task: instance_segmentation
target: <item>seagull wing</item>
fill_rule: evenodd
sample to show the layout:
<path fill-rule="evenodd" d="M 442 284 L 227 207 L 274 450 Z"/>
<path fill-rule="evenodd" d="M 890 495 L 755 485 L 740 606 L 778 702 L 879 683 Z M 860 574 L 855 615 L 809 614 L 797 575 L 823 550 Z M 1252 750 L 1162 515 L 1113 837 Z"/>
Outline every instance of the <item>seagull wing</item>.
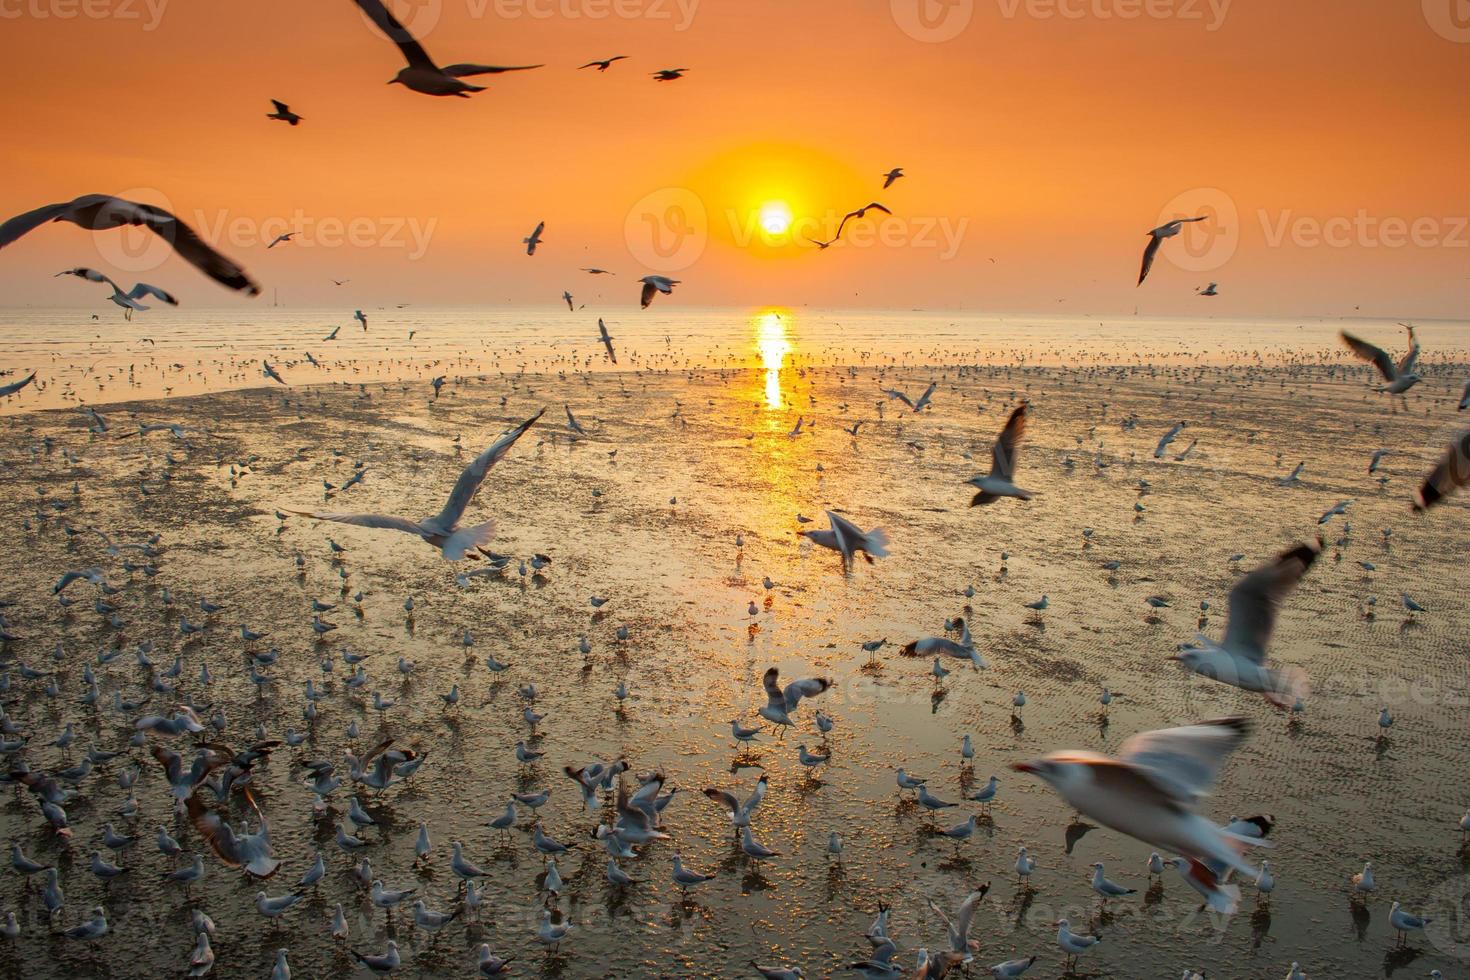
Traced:
<path fill-rule="evenodd" d="M 275 108 L 276 112 L 280 114 L 289 113 L 289 106 L 279 100 L 271 99 L 272 104 Z"/>
<path fill-rule="evenodd" d="M 128 224 L 145 226 L 169 243 L 180 256 L 215 281 L 231 289 L 243 291 L 252 296 L 260 293 L 260 288 L 245 272 L 242 268 L 207 244 L 194 230 L 171 213 L 154 206 L 98 196 L 94 204 L 100 204 Z"/>
<path fill-rule="evenodd" d="M 422 46 L 393 15 L 380 0 L 354 0 L 363 12 L 379 29 L 386 36 L 397 45 L 410 67 L 435 71 L 440 71 Z"/>
<path fill-rule="evenodd" d="M 740 810 L 740 805 L 734 796 L 726 791 L 711 787 L 703 790 L 704 795 L 714 801 L 733 816 Z"/>
<path fill-rule="evenodd" d="M 968 934 L 971 924 L 981 902 L 989 891 L 989 883 L 969 894 L 959 907 L 956 914 L 956 920 L 951 928 L 956 932 L 958 941 L 955 945 L 957 952 L 968 952 Z"/>
<path fill-rule="evenodd" d="M 1320 541 L 1299 545 L 1281 554 L 1272 562 L 1249 573 L 1231 589 L 1224 645 L 1230 652 L 1246 656 L 1258 664 L 1264 661 L 1281 603 L 1298 584 L 1320 554 L 1322 547 Z"/>
<path fill-rule="evenodd" d="M 1009 481 L 1013 478 L 1020 442 L 1024 435 L 1029 405 L 1023 401 L 1013 412 L 993 445 L 992 455 L 993 461 L 991 476 Z"/>
<path fill-rule="evenodd" d="M 14 217 L 0 225 L 0 248 L 8 245 L 42 224 L 62 218 L 72 207 L 76 201 L 47 205 Z"/>
<path fill-rule="evenodd" d="M 801 679 L 792 682 L 785 687 L 783 697 L 785 710 L 789 712 L 795 709 L 803 697 L 812 698 L 822 693 L 832 686 L 833 682 L 827 678 L 817 678 L 813 679 Z"/>
<path fill-rule="evenodd" d="M 1415 510 L 1422 512 L 1435 505 L 1458 489 L 1470 484 L 1470 430 L 1460 436 L 1449 448 L 1433 471 L 1429 474 L 1416 494 L 1414 505 Z"/>
<path fill-rule="evenodd" d="M 785 710 L 785 702 L 784 693 L 779 685 L 779 668 L 772 666 L 764 674 L 762 680 L 763 686 L 768 698 L 768 706 L 780 710 Z"/>
<path fill-rule="evenodd" d="M 653 283 L 645 281 L 641 293 L 641 306 L 646 309 L 653 300 L 655 294 L 659 288 Z"/>
<path fill-rule="evenodd" d="M 284 513 L 320 520 L 372 528 L 399 530 L 422 537 L 424 530 L 420 524 L 409 519 L 391 515 L 334 513 L 326 512 L 288 510 L 282 509 Z"/>
<path fill-rule="evenodd" d="M 907 405 L 912 409 L 914 408 L 914 402 L 903 392 L 897 389 L 882 389 L 888 395 L 891 400 L 895 399 L 901 401 Z"/>
<path fill-rule="evenodd" d="M 750 796 L 746 801 L 742 808 L 746 816 L 753 814 L 756 809 L 760 806 L 767 792 L 767 780 L 763 775 L 758 781 Z"/>
<path fill-rule="evenodd" d="M 1405 324 L 1408 330 L 1410 346 L 1404 357 L 1397 366 L 1397 372 L 1400 376 L 1410 373 L 1416 365 L 1421 352 L 1421 348 L 1412 325 Z"/>
<path fill-rule="evenodd" d="M 545 66 L 540 64 L 520 66 L 496 66 L 465 63 L 446 66 L 441 70 L 444 75 L 452 77 L 463 77 L 487 74 L 495 74 L 536 69 Z"/>
<path fill-rule="evenodd" d="M 1162 238 L 1152 234 L 1143 254 L 1141 269 L 1137 285 L 1142 285 L 1150 271 L 1157 253 L 1161 245 Z"/>
<path fill-rule="evenodd" d="M 161 288 L 145 283 L 138 283 L 126 294 L 129 299 L 138 300 L 148 295 L 174 306 L 180 305 L 175 297 Z"/>
<path fill-rule="evenodd" d="M 1393 382 L 1397 377 L 1396 367 L 1387 352 L 1346 332 L 1342 332 L 1341 337 L 1344 342 L 1359 359 L 1374 365 L 1386 381 Z"/>
<path fill-rule="evenodd" d="M 437 516 L 424 521 L 425 525 L 434 526 L 446 532 L 457 526 L 463 514 L 492 467 L 505 456 L 516 442 L 544 413 L 544 407 L 540 412 L 511 429 L 483 452 L 462 472 L 450 494 L 444 509 Z"/>
<path fill-rule="evenodd" d="M 0 398 L 17 392 L 31 383 L 36 378 L 36 373 L 32 372 L 30 375 L 20 381 L 11 383 L 0 387 Z"/>
<path fill-rule="evenodd" d="M 1249 719 L 1233 717 L 1186 726 L 1141 733 L 1126 740 L 1121 747 L 1119 760 L 1179 804 L 1190 806 L 1209 792 L 1227 756 L 1243 742 L 1251 728 Z"/>

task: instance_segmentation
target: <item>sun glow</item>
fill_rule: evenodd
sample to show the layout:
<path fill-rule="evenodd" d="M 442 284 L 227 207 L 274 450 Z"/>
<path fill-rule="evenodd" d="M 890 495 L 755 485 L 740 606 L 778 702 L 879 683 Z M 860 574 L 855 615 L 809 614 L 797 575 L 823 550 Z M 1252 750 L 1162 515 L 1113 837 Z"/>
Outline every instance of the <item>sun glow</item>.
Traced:
<path fill-rule="evenodd" d="M 783 235 L 789 231 L 792 225 L 793 217 L 790 207 L 784 201 L 770 201 L 761 205 L 759 212 L 759 222 L 762 229 L 767 235 L 778 236 Z"/>
<path fill-rule="evenodd" d="M 756 319 L 757 333 L 757 350 L 760 354 L 765 372 L 765 398 L 768 409 L 778 409 L 781 405 L 780 373 L 786 356 L 792 349 L 786 330 L 786 318 L 781 312 L 769 311 L 759 315 Z"/>

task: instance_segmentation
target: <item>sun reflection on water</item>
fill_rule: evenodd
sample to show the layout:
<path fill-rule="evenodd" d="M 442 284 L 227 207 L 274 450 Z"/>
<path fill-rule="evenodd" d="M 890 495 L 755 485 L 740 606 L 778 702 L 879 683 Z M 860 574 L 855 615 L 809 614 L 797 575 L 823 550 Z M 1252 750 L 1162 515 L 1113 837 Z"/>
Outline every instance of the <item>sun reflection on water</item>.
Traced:
<path fill-rule="evenodd" d="M 765 401 L 768 409 L 779 409 L 782 403 L 780 376 L 785 357 L 792 349 L 786 330 L 786 315 L 776 311 L 766 311 L 754 318 L 757 329 L 757 349 L 761 356 L 765 375 Z"/>

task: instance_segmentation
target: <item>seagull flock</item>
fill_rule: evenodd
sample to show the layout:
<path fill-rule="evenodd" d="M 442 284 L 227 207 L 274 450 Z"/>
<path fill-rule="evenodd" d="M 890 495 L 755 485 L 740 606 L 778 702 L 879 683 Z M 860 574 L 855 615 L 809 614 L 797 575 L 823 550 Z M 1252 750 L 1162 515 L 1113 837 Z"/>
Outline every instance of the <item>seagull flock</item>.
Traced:
<path fill-rule="evenodd" d="M 59 528 L 70 552 L 101 551 L 96 563 L 65 569 L 45 597 L 67 617 L 94 612 L 107 641 L 94 655 L 0 604 L 0 779 L 15 792 L 6 817 L 16 887 L 4 893 L 3 943 L 35 931 L 118 972 L 135 952 L 110 943 L 122 893 L 144 875 L 166 890 L 194 941 L 170 954 L 177 973 L 292 977 L 292 943 L 317 942 L 338 949 L 340 973 L 433 970 L 486 977 L 559 970 L 586 927 L 568 899 L 601 889 L 616 902 L 645 903 L 655 889 L 686 912 L 731 872 L 782 863 L 835 881 L 865 832 L 860 821 L 833 826 L 805 854 L 779 840 L 780 819 L 818 791 L 844 747 L 841 689 L 834 677 L 767 666 L 748 692 L 753 711 L 722 720 L 711 737 L 733 740 L 732 779 L 714 773 L 695 795 L 629 755 L 550 766 L 548 753 L 571 751 L 544 732 L 560 706 L 543 695 L 549 680 L 495 648 L 447 690 L 424 691 L 406 654 L 388 667 L 335 641 L 342 617 L 365 618 L 346 555 L 374 536 L 387 548 L 415 536 L 453 565 L 462 592 L 487 579 L 545 583 L 558 559 L 544 552 L 521 557 L 495 551 L 496 521 L 473 516 L 478 496 L 500 490 L 491 473 L 531 431 L 568 445 L 604 438 L 605 423 L 564 405 L 566 425 L 543 420 L 545 406 L 512 425 L 463 467 L 439 513 L 422 518 L 281 504 L 253 533 L 283 535 L 295 518 L 389 534 L 326 540 L 341 599 L 309 602 L 310 645 L 321 675 L 304 682 L 297 724 L 278 731 L 229 719 L 248 710 L 210 694 L 226 676 L 276 704 L 287 651 L 263 643 L 289 627 L 196 594 L 208 584 L 170 576 L 164 534 L 109 533 L 73 522 L 86 507 L 41 487 L 25 536 Z M 1211 608 L 1200 602 L 1198 635 L 1167 658 L 1180 671 L 1260 698 L 1260 714 L 1196 719 L 1126 737 L 1113 752 L 1067 748 L 1008 764 L 1055 795 L 1083 831 L 1100 826 L 1152 850 L 1135 877 L 1097 860 L 1083 878 L 1099 904 L 1095 916 L 1048 918 L 1046 938 L 1017 958 L 989 957 L 983 911 L 995 883 L 968 874 L 957 904 L 926 895 L 904 910 L 876 900 L 876 918 L 846 949 L 805 965 L 779 949 L 741 966 L 747 974 L 781 980 L 825 973 L 891 980 L 975 974 L 1011 979 L 1053 962 L 1069 976 L 1111 944 L 1109 910 L 1139 895 L 1129 880 L 1170 878 L 1196 893 L 1198 908 L 1224 918 L 1241 912 L 1243 885 L 1267 904 L 1283 872 L 1256 854 L 1292 852 L 1272 815 L 1215 819 L 1209 800 L 1234 754 L 1274 716 L 1300 727 L 1313 694 L 1304 668 L 1274 661 L 1271 646 L 1282 611 L 1330 550 L 1328 524 L 1348 524 L 1353 497 L 1326 509 L 1311 537 L 1295 540 L 1233 582 L 1220 640 L 1206 636 Z M 924 838 L 958 855 L 995 829 L 997 800 L 1025 784 L 993 775 L 973 786 L 976 745 L 967 733 L 957 750 L 961 779 L 896 766 L 882 778 L 901 811 L 925 820 Z M 94 193 L 22 213 L 0 225 L 0 250 L 52 221 L 98 232 L 145 227 L 221 287 L 256 296 L 260 285 L 173 214 L 148 204 Z M 1017 482 L 1035 402 L 1012 391 L 1001 430 L 987 429 L 989 472 L 954 480 L 934 517 L 983 536 L 986 517 L 1067 491 L 1066 478 Z M 878 577 L 905 537 L 826 505 L 826 528 L 799 514 L 791 532 L 805 555 L 829 554 L 834 581 Z M 520 737 L 496 747 L 520 774 L 513 788 L 495 785 L 435 739 L 421 711 L 411 735 L 389 723 L 423 701 L 450 725 L 477 705 L 507 714 Z M 389 82 L 425 96 L 467 98 L 486 89 L 465 80 L 544 66 L 438 63 L 380 0 L 353 0 L 406 63 Z M 900 657 L 922 659 L 937 709 L 949 685 L 972 682 L 1004 655 L 968 613 L 933 634 L 893 644 Z M 926 449 L 905 427 L 933 414 L 946 389 L 879 370 L 871 417 L 842 428 L 856 447 L 863 427 L 889 423 L 915 458 Z M 1470 430 L 1455 438 L 1403 506 L 1421 522 L 1453 520 L 1452 498 L 1470 482 Z M 1389 412 L 1409 412 L 1408 392 L 1425 381 L 1416 329 L 1408 325 L 1408 350 L 1400 358 L 1348 332 L 1340 338 L 1350 355 L 1374 368 Z M 210 420 L 143 422 L 112 433 L 105 413 L 87 404 L 80 413 L 88 439 L 166 442 L 185 454 L 212 436 Z M 996 867 L 1028 902 L 1059 857 L 1035 841 Z M 107 286 L 127 317 L 175 296 L 146 282 L 125 291 L 110 275 L 81 265 L 56 274 Z M 690 856 L 700 839 L 688 831 L 692 806 L 706 807 L 729 833 L 729 859 L 708 867 Z M 1210 447 L 1184 418 L 1159 434 L 1149 465 L 1187 464 Z M 462 804 L 482 810 L 483 840 L 437 840 L 434 809 Z M 205 882 L 233 881 L 260 920 L 213 917 Z M 1162 246 L 1205 215 L 1178 217 L 1150 230 L 1136 286 L 1143 286 Z M 1384 896 L 1396 951 L 1435 922 Z M 282 368 L 261 358 L 250 370 L 276 385 L 270 397 L 291 406 L 290 368 L 321 367 L 311 354 Z M 199 653 L 232 611 L 244 619 L 230 665 Z M 418 793 L 423 768 L 453 773 L 466 798 L 447 802 Z M 1356 910 L 1379 900 L 1373 863 L 1340 880 Z M 323 500 L 348 500 L 370 472 L 359 463 L 347 477 L 323 476 Z M 410 872 L 386 858 L 394 833 L 407 817 L 414 856 Z M 133 637 L 143 614 L 169 622 L 175 647 Z M 623 721 L 642 696 L 625 678 L 604 696 Z M 521 879 L 519 895 L 490 886 L 489 861 L 507 861 Z M 681 281 L 651 274 L 639 279 L 642 309 Z M 173 448 L 160 477 L 140 481 L 140 498 L 173 492 Z M 434 373 L 431 402 L 467 389 L 468 376 Z M 908 666 L 881 658 L 888 639 L 859 641 L 874 673 Z M 1381 747 L 1396 722 L 1388 706 L 1364 717 Z M 1178 601 L 1159 583 L 1144 603 L 1153 622 Z M 1006 691 L 1013 732 L 1037 694 Z M 695 968 L 668 966 L 647 975 L 727 975 L 710 960 Z M 1038 629 L 1056 610 L 1051 595 L 1023 604 Z M 762 759 L 782 757 L 802 778 L 773 782 Z M 283 813 L 309 813 L 310 835 L 282 834 Z M 1273 486 L 1298 493 L 1311 470 L 1305 460 Z M 297 128 L 306 118 L 274 98 L 268 118 Z M 876 201 L 845 214 L 826 250 L 852 221 L 888 209 Z M 819 424 L 813 411 L 780 440 L 798 446 Z M 587 600 L 594 625 L 617 606 L 606 592 Z M 530 258 L 547 242 L 543 220 L 521 241 Z M 617 366 L 615 339 L 600 318 L 596 342 Z M 35 372 L 0 387 L 4 399 L 40 383 Z M 120 807 L 98 806 L 104 781 L 126 794 Z M 1133 520 L 1146 521 L 1150 484 L 1140 480 Z M 1368 477 L 1393 464 L 1393 446 L 1372 454 Z M 1104 688 L 1097 700 L 1102 727 L 1120 693 Z M 258 463 L 253 458 L 228 467 L 232 490 Z M 575 538 L 580 509 L 569 506 L 558 534 Z M 1205 948 L 1185 979 L 1215 975 Z M 593 641 L 579 637 L 583 674 L 592 671 Z M 1300 958 L 1271 974 L 1306 980 Z M 652 71 L 657 82 L 681 80 L 688 67 Z M 1435 614 L 1405 592 L 1407 617 Z M 581 64 L 604 73 L 627 55 Z M 896 167 L 882 175 L 884 190 L 908 175 Z M 634 635 L 624 624 L 613 634 L 624 651 Z M 402 603 L 410 635 L 419 602 Z M 675 425 L 690 425 L 684 404 L 675 403 Z M 749 600 L 752 621 L 771 608 Z M 80 906 L 67 892 L 101 898 Z M 1456 409 L 1470 408 L 1470 380 Z M 301 580 L 311 563 L 295 554 Z M 63 721 L 62 703 L 82 709 Z"/>

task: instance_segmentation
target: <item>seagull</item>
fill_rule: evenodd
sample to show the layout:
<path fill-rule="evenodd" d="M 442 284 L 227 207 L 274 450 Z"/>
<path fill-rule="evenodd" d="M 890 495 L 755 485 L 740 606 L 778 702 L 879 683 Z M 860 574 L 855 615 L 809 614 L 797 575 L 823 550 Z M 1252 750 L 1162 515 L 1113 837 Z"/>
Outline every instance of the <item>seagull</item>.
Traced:
<path fill-rule="evenodd" d="M 1187 726 L 1142 733 L 1125 740 L 1116 758 L 1088 751 L 1062 751 L 1036 761 L 1013 764 L 1013 769 L 1041 777 L 1079 813 L 1155 847 L 1184 855 L 1188 863 L 1187 877 L 1217 911 L 1229 912 L 1238 904 L 1239 888 L 1220 884 L 1206 862 L 1227 866 L 1254 879 L 1258 872 L 1241 856 L 1243 846 L 1260 842 L 1233 835 L 1193 811 L 1201 798 L 1208 792 L 1226 756 L 1243 742 L 1251 727 L 1245 718 L 1228 718 Z"/>
<path fill-rule="evenodd" d="M 0 387 L 0 397 L 8 396 L 17 392 L 34 382 L 37 373 L 33 372 L 29 375 L 20 381 L 10 383 Z"/>
<path fill-rule="evenodd" d="M 291 242 L 295 236 L 295 232 L 289 232 L 278 235 L 267 247 L 267 249 L 273 249 L 278 244 Z"/>
<path fill-rule="evenodd" d="M 751 960 L 750 965 L 767 980 L 803 980 L 805 975 L 801 967 L 762 967 L 756 960 Z"/>
<path fill-rule="evenodd" d="M 468 97 L 469 93 L 483 91 L 485 87 L 472 85 L 462 81 L 462 77 L 535 69 L 542 65 L 498 66 L 471 64 L 454 64 L 441 68 L 436 65 L 419 42 L 409 33 L 380 0 L 355 0 L 361 11 L 398 47 L 408 63 L 388 84 L 401 84 L 413 91 L 432 96 Z"/>
<path fill-rule="evenodd" d="M 602 318 L 598 318 L 598 326 L 600 334 L 600 339 L 606 350 L 610 360 L 613 365 L 617 363 L 616 355 L 612 343 L 613 338 L 609 334 Z"/>
<path fill-rule="evenodd" d="M 279 120 L 287 123 L 294 128 L 302 121 L 303 117 L 291 111 L 288 105 L 278 100 L 272 99 L 271 101 L 275 111 L 267 115 L 267 119 Z"/>
<path fill-rule="evenodd" d="M 1217 282 L 1210 282 L 1205 288 L 1196 290 L 1201 297 L 1214 297 L 1219 295 Z"/>
<path fill-rule="evenodd" d="M 580 67 L 579 70 L 593 67 L 597 68 L 599 72 L 604 72 L 615 62 L 621 60 L 626 60 L 628 56 L 618 55 L 605 59 L 592 61 Z"/>
<path fill-rule="evenodd" d="M 1276 707 L 1286 709 L 1307 693 L 1306 676 L 1297 669 L 1273 670 L 1265 666 L 1268 646 L 1282 602 L 1297 586 L 1322 552 L 1321 538 L 1315 542 L 1298 545 L 1241 578 L 1231 590 L 1224 641 L 1217 645 L 1203 637 L 1199 637 L 1200 645 L 1183 650 L 1172 658 L 1194 672 L 1240 689 L 1260 693 Z"/>
<path fill-rule="evenodd" d="M 359 309 L 354 312 L 353 319 L 361 323 L 361 324 L 365 333 L 368 329 L 368 321 L 362 310 Z"/>
<path fill-rule="evenodd" d="M 1470 483 L 1470 430 L 1457 437 L 1455 443 L 1450 446 L 1434 469 L 1429 473 L 1415 495 L 1413 506 L 1415 512 L 1422 513 L 1439 503 L 1459 489 Z"/>
<path fill-rule="evenodd" d="M 1057 943 L 1068 955 L 1069 961 L 1078 955 L 1089 950 L 1101 941 L 1101 937 L 1089 935 L 1080 935 L 1072 933 L 1069 928 L 1069 921 L 1065 919 L 1059 919 L 1053 924 L 1058 927 Z"/>
<path fill-rule="evenodd" d="M 1022 975 L 1035 963 L 1037 957 L 1033 955 L 1024 959 L 1016 959 L 996 964 L 987 969 L 993 978 L 1000 978 L 1000 980 L 1011 980 Z"/>
<path fill-rule="evenodd" d="M 953 919 L 944 913 L 932 898 L 928 899 L 928 906 L 939 917 L 946 927 L 950 950 L 954 957 L 954 964 L 966 964 L 972 961 L 974 953 L 979 949 L 979 941 L 969 939 L 969 932 L 975 915 L 980 903 L 986 896 L 990 887 L 988 883 L 969 894 L 959 905 Z"/>
<path fill-rule="evenodd" d="M 883 175 L 884 179 L 883 189 L 888 189 L 897 180 L 906 176 L 902 168 L 896 167 Z"/>
<path fill-rule="evenodd" d="M 263 376 L 274 380 L 283 385 L 287 384 L 275 368 L 262 358 L 262 374 Z"/>
<path fill-rule="evenodd" d="M 1326 524 L 1334 516 L 1345 515 L 1348 507 L 1352 504 L 1353 500 L 1343 500 L 1336 504 L 1321 515 L 1318 520 L 1319 525 Z"/>
<path fill-rule="evenodd" d="M 1470 407 L 1470 379 L 1467 379 L 1462 389 L 1461 398 L 1458 407 L 1458 411 L 1463 411 Z"/>
<path fill-rule="evenodd" d="M 491 468 L 506 455 L 515 443 L 544 413 L 543 409 L 534 416 L 509 430 L 465 468 L 451 492 L 444 508 L 439 514 L 417 521 L 390 515 L 329 513 L 304 511 L 287 512 L 316 519 L 367 527 L 397 530 L 416 535 L 441 551 L 446 560 L 457 561 L 469 557 L 473 550 L 487 556 L 484 546 L 492 539 L 495 526 L 494 521 L 463 528 L 460 521 Z"/>
<path fill-rule="evenodd" d="M 562 298 L 567 304 L 570 312 L 575 310 L 573 302 L 573 295 L 568 291 L 563 291 Z"/>
<path fill-rule="evenodd" d="M 727 812 L 733 827 L 737 829 L 748 827 L 752 816 L 766 795 L 768 782 L 764 774 L 757 782 L 754 790 L 742 805 L 731 793 L 712 786 L 703 790 L 704 794 Z M 781 700 L 784 707 L 784 693 Z"/>
<path fill-rule="evenodd" d="M 541 236 L 545 227 L 545 222 L 543 221 L 536 226 L 531 235 L 522 240 L 527 247 L 525 253 L 529 256 L 534 256 L 537 248 L 542 242 Z M 568 300 L 569 308 L 571 305 L 570 300 Z"/>
<path fill-rule="evenodd" d="M 1156 255 L 1164 239 L 1177 236 L 1181 233 L 1183 224 L 1204 221 L 1207 216 L 1175 219 L 1148 232 L 1150 239 L 1143 254 L 1142 265 L 1137 285 L 1141 286 L 1147 277 L 1152 266 Z"/>
<path fill-rule="evenodd" d="M 1137 890 L 1118 885 L 1105 877 L 1103 863 L 1096 862 L 1092 865 L 1094 872 L 1091 882 L 1092 889 L 1104 899 L 1119 897 L 1135 894 Z"/>
<path fill-rule="evenodd" d="M 972 507 L 989 505 L 1000 499 L 1009 497 L 1025 501 L 1033 498 L 1031 493 L 1016 486 L 1013 481 L 1020 442 L 1024 435 L 1029 404 L 1023 401 L 1013 412 L 992 447 L 992 468 L 989 475 L 972 477 L 967 483 L 978 489 L 971 502 Z"/>
<path fill-rule="evenodd" d="M 12 218 L 0 226 L 0 249 L 45 223 L 67 221 L 92 231 L 102 231 L 124 226 L 145 226 L 170 244 L 177 254 L 221 285 L 255 296 L 261 289 L 240 267 L 205 243 L 191 227 L 163 209 L 102 194 L 91 194 L 78 197 L 68 202 L 46 205 Z"/>
<path fill-rule="evenodd" d="M 842 556 L 844 568 L 850 566 L 854 555 L 860 551 L 871 565 L 875 558 L 887 557 L 889 540 L 885 531 L 881 527 L 865 532 L 848 520 L 829 510 L 825 512 L 830 522 L 830 530 L 798 531 L 799 535 L 808 538 L 813 544 L 839 552 Z"/>
<path fill-rule="evenodd" d="M 109 298 L 112 302 L 130 313 L 134 311 L 145 311 L 151 308 L 137 301 L 145 297 L 156 298 L 172 306 L 179 306 L 178 300 L 168 292 L 158 287 L 142 282 L 138 283 L 129 291 L 125 293 L 116 282 L 104 274 L 88 268 L 79 267 L 56 274 L 57 276 L 70 275 L 109 285 L 113 288 L 113 294 Z"/>
<path fill-rule="evenodd" d="M 892 213 L 888 208 L 877 202 L 872 202 L 844 215 L 834 236 L 834 241 L 841 238 L 844 227 L 849 220 L 862 220 L 870 210 L 876 210 L 892 217 Z"/>
<path fill-rule="evenodd" d="M 582 271 L 592 275 L 616 275 L 608 270 L 595 267 L 583 267 L 578 271 Z"/>
<path fill-rule="evenodd" d="M 1395 901 L 1391 904 L 1390 919 L 1390 924 L 1395 930 L 1400 942 L 1404 942 L 1409 931 L 1420 930 L 1434 920 L 1429 918 L 1412 915 L 1403 910 L 1399 902 Z"/>
<path fill-rule="evenodd" d="M 652 302 L 656 293 L 671 294 L 674 286 L 680 284 L 680 280 L 673 280 L 661 275 L 648 275 L 639 280 L 643 285 L 640 298 L 641 308 L 647 308 Z"/>
<path fill-rule="evenodd" d="M 1412 341 L 1413 334 L 1411 329 L 1412 346 L 1401 361 L 1396 364 L 1387 352 L 1344 331 L 1339 336 L 1358 359 L 1373 364 L 1386 383 L 1375 390 L 1393 395 L 1403 395 L 1423 378 L 1412 370 L 1418 358 L 1419 348 L 1417 341 Z"/>
<path fill-rule="evenodd" d="M 1167 448 L 1184 428 L 1186 424 L 1183 422 L 1179 422 L 1162 436 L 1154 452 L 1154 458 L 1158 459 L 1163 457 Z"/>
<path fill-rule="evenodd" d="M 1305 468 L 1304 461 L 1298 463 L 1290 475 L 1277 480 L 1278 485 L 1285 487 L 1300 485 L 1301 480 L 1301 476 Z"/>
<path fill-rule="evenodd" d="M 657 81 L 661 82 L 681 79 L 688 68 L 678 68 L 674 69 L 663 69 L 652 73 L 652 77 Z"/>
<path fill-rule="evenodd" d="M 829 678 L 806 678 L 793 681 L 783 689 L 779 685 L 779 668 L 772 666 L 764 673 L 762 683 L 768 699 L 766 705 L 758 709 L 758 715 L 777 725 L 786 726 L 794 725 L 789 714 L 796 710 L 801 700 L 818 696 L 833 686 L 835 682 Z"/>

